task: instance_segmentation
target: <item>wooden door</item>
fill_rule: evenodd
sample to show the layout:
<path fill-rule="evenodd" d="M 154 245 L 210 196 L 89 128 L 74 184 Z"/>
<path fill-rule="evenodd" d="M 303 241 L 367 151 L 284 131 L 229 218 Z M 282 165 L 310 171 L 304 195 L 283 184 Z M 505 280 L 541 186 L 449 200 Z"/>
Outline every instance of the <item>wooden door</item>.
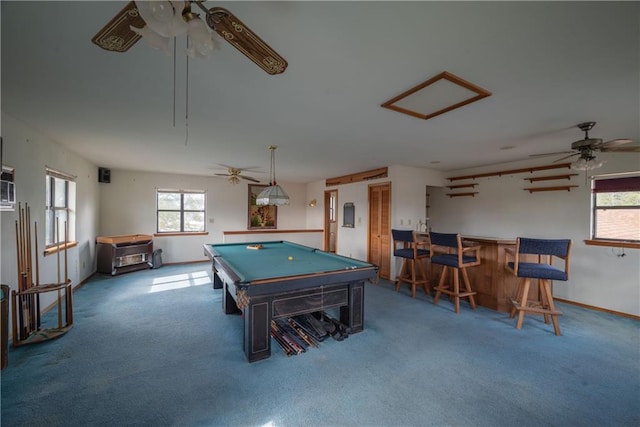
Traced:
<path fill-rule="evenodd" d="M 390 182 L 385 184 L 369 185 L 369 221 L 368 244 L 368 262 L 372 263 L 378 266 L 379 270 L 379 277 L 386 279 L 390 279 L 390 252 L 391 248 L 390 215 L 391 198 L 390 200 L 391 186 Z"/>
<path fill-rule="evenodd" d="M 335 253 L 337 245 L 337 204 L 338 190 L 329 190 L 324 193 L 324 251 Z"/>

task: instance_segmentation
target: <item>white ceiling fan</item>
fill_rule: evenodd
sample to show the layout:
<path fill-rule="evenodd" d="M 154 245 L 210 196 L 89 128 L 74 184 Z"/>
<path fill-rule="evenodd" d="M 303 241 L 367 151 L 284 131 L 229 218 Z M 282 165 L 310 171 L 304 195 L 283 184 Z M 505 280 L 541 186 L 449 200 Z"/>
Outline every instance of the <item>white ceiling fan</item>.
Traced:
<path fill-rule="evenodd" d="M 570 154 L 554 161 L 554 163 L 579 155 L 578 159 L 571 164 L 572 168 L 578 170 L 589 170 L 599 168 L 605 163 L 596 159 L 595 152 L 640 152 L 640 145 L 626 145 L 634 142 L 630 139 L 616 139 L 605 141 L 600 138 L 590 138 L 588 132 L 595 126 L 596 122 L 584 122 L 577 125 L 578 128 L 586 134 L 583 139 L 576 141 L 571 144 L 571 151 L 567 151 L 534 155 L 529 157 L 538 157 L 559 154 Z"/>

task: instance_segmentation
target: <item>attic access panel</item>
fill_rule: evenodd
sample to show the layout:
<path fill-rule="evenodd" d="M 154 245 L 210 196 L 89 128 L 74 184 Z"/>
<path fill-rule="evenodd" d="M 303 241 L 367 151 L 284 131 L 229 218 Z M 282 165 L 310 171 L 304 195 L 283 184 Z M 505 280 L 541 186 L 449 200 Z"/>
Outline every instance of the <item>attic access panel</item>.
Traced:
<path fill-rule="evenodd" d="M 428 80 L 381 104 L 382 107 L 425 120 L 461 107 L 491 95 L 490 92 L 451 73 L 445 71 Z"/>

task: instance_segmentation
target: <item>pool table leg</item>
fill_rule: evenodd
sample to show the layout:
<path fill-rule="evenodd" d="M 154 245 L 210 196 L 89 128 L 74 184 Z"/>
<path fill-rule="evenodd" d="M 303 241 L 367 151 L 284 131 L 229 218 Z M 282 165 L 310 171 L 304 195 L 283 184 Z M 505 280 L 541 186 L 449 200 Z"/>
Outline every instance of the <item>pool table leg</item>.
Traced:
<path fill-rule="evenodd" d="M 239 310 L 235 301 L 231 294 L 227 284 L 223 282 L 223 299 L 222 297 L 223 312 L 226 314 L 238 314 L 242 312 Z"/>
<path fill-rule="evenodd" d="M 271 320 L 270 299 L 253 297 L 248 306 L 243 309 L 244 325 L 244 334 L 243 345 L 246 357 L 250 363 L 259 360 L 270 357 L 271 353 L 271 343 L 270 328 Z"/>
<path fill-rule="evenodd" d="M 346 325 L 350 328 L 351 333 L 361 332 L 364 328 L 364 282 L 358 282 L 349 285 L 349 301 L 347 306 L 340 307 L 340 322 Z"/>

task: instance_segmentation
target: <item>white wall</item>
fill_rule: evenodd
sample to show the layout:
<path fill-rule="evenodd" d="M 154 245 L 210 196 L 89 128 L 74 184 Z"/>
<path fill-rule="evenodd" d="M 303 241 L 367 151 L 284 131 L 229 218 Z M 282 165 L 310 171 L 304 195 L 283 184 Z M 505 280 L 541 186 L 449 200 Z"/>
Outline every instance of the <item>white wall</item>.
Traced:
<path fill-rule="evenodd" d="M 640 316 L 640 262 L 639 251 L 635 249 L 625 249 L 625 257 L 615 256 L 622 251 L 608 247 L 588 246 L 583 241 L 590 238 L 591 199 L 590 180 L 585 183 L 585 173 L 581 172 L 569 181 L 543 181 L 532 184 L 524 179 L 530 176 L 553 175 L 576 172 L 566 168 L 536 172 L 453 182 L 458 183 L 476 182 L 480 184 L 473 189 L 479 193 L 474 197 L 449 197 L 445 194 L 454 191 L 444 188 L 432 189 L 430 216 L 432 229 L 441 232 L 458 232 L 462 234 L 508 238 L 522 237 L 545 238 L 572 238 L 571 276 L 568 282 L 558 282 L 554 287 L 554 296 L 576 302 Z M 597 156 L 608 161 L 604 167 L 590 173 L 602 174 L 626 172 L 640 170 L 640 155 L 602 153 Z M 477 168 L 450 172 L 446 176 L 465 176 L 470 174 L 514 169 L 552 163 L 553 158 L 542 164 L 539 159 L 535 161 L 519 162 L 485 168 Z M 555 191 L 530 193 L 523 188 L 565 185 L 580 185 L 570 191 Z"/>
<path fill-rule="evenodd" d="M 156 231 L 156 189 L 205 190 L 207 194 L 207 235 L 187 236 L 154 237 L 154 249 L 162 249 L 163 263 L 170 263 L 205 260 L 202 246 L 206 243 L 224 243 L 223 231 L 234 231 L 247 230 L 248 194 L 248 185 L 242 182 L 236 185 L 229 184 L 225 178 L 142 172 L 111 169 L 111 182 L 101 184 L 101 195 L 100 199 L 101 217 L 99 235 L 146 234 L 153 235 Z M 290 196 L 291 205 L 278 207 L 277 229 L 303 229 L 307 228 L 306 213 L 306 185 L 279 182 Z"/>
<path fill-rule="evenodd" d="M 32 237 L 35 237 L 33 222 L 38 223 L 38 253 L 35 253 L 35 240 L 31 242 L 34 255 L 33 265 L 39 263 L 39 275 L 41 284 L 57 282 L 57 255 L 43 256 L 45 245 L 44 235 L 45 213 L 45 167 L 49 167 L 77 176 L 76 185 L 76 238 L 78 245 L 68 250 L 68 273 L 74 287 L 95 272 L 95 238 L 98 228 L 99 208 L 99 192 L 96 166 L 66 149 L 58 143 L 30 128 L 22 122 L 2 113 L 3 159 L 4 164 L 15 168 L 16 196 L 23 207 L 28 204 L 30 209 Z M 1 281 L 17 291 L 17 258 L 15 226 L 20 214 L 16 211 L 1 211 Z M 56 292 L 41 294 L 40 304 L 43 309 L 55 301 Z M 61 272 L 64 269 L 61 256 Z"/>
<path fill-rule="evenodd" d="M 388 177 L 379 179 L 327 187 L 324 180 L 312 183 L 307 186 L 307 199 L 317 199 L 318 205 L 314 208 L 308 208 L 308 226 L 312 228 L 323 228 L 324 200 L 324 190 L 338 190 L 338 220 L 337 253 L 365 261 L 367 260 L 368 227 L 368 190 L 370 185 L 391 182 L 391 228 L 412 229 L 417 229 L 419 220 L 425 220 L 425 189 L 427 185 L 443 185 L 445 181 L 442 172 L 420 168 L 393 165 L 388 167 Z M 342 206 L 348 202 L 353 202 L 355 206 L 355 228 L 342 227 Z M 391 261 L 391 268 L 390 277 L 394 279 L 401 264 L 390 253 Z"/>

